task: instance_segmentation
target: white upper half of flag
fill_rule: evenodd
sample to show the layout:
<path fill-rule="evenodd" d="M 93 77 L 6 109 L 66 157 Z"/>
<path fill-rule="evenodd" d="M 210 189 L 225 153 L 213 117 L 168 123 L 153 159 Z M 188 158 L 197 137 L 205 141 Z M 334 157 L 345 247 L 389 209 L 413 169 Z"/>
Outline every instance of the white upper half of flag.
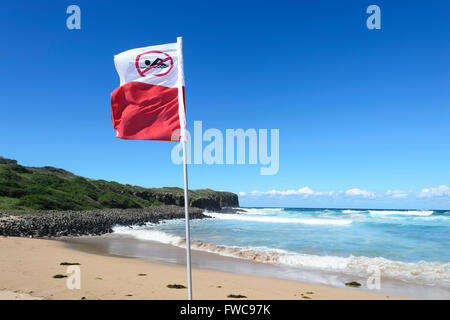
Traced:
<path fill-rule="evenodd" d="M 121 86 L 129 82 L 134 81 L 155 85 L 170 87 L 184 86 L 184 78 L 179 79 L 178 72 L 179 65 L 178 48 L 177 43 L 166 44 L 139 48 L 126 51 L 114 56 L 114 60 L 115 66 L 120 78 L 120 84 Z"/>

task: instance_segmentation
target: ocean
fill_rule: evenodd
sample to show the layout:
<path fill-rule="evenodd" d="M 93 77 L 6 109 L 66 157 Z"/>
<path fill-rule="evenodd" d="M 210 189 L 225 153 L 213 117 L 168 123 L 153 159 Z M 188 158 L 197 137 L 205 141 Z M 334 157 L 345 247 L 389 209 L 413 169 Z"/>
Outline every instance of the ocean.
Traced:
<path fill-rule="evenodd" d="M 381 276 L 381 283 L 391 283 L 415 285 L 432 291 L 434 287 L 441 292 L 450 293 L 450 211 L 421 210 L 328 209 L 279 208 L 241 208 L 244 210 L 236 214 L 220 213 L 209 211 L 204 213 L 211 218 L 191 221 L 192 249 L 245 260 L 289 268 L 301 272 L 309 272 L 347 279 L 357 279 L 361 282 L 378 272 Z M 115 227 L 113 234 L 136 239 L 154 241 L 179 247 L 185 247 L 185 227 L 183 218 L 145 226 L 123 227 Z M 328 283 L 315 277 L 313 282 Z"/>

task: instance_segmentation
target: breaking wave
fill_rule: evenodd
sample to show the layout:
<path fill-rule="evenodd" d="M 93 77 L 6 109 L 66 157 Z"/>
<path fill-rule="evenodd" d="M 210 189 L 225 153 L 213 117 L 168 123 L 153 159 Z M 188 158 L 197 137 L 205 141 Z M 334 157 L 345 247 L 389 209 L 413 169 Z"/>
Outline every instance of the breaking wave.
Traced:
<path fill-rule="evenodd" d="M 350 225 L 352 222 L 352 220 L 323 219 L 323 218 L 318 219 L 316 218 L 291 218 L 271 216 L 255 216 L 236 214 L 226 214 L 210 212 L 204 212 L 204 214 L 210 217 L 218 219 L 227 220 L 249 221 L 254 222 L 277 223 L 294 223 L 316 225 L 334 225 L 341 226 Z"/>
<path fill-rule="evenodd" d="M 342 210 L 342 213 L 347 214 L 358 213 L 362 213 L 366 211 L 361 210 L 357 210 L 345 209 L 347 210 Z"/>
<path fill-rule="evenodd" d="M 348 275 L 367 277 L 373 274 L 374 267 L 379 269 L 382 277 L 428 285 L 437 285 L 450 288 L 450 263 L 432 262 L 405 262 L 395 261 L 380 257 L 351 256 L 347 257 L 329 256 L 323 256 L 290 252 L 285 250 L 262 247 L 244 247 L 220 245 L 203 242 L 192 242 L 191 245 L 192 250 L 208 252 L 230 257 L 259 262 L 292 267 L 302 268 L 341 273 Z M 155 230 L 145 229 L 149 227 L 124 227 L 118 226 L 113 228 L 116 234 L 130 236 L 137 239 L 154 241 L 179 247 L 185 248 L 186 244 L 185 239 L 179 236 Z"/>
<path fill-rule="evenodd" d="M 369 210 L 367 211 L 371 214 L 384 215 L 403 215 L 422 216 L 429 216 L 433 214 L 435 212 L 431 210 L 423 211 L 412 210 L 408 211 L 398 211 L 378 210 Z"/>
<path fill-rule="evenodd" d="M 404 215 L 409 216 L 407 215 L 414 216 L 429 216 L 433 215 L 434 211 L 432 210 L 426 210 L 422 211 L 418 210 L 362 210 L 347 209 L 340 211 L 345 214 L 363 213 L 367 213 L 377 215 Z"/>
<path fill-rule="evenodd" d="M 268 214 L 276 212 L 280 212 L 284 210 L 283 208 L 248 208 L 242 209 L 241 207 L 241 210 L 244 210 L 246 214 L 257 215 L 261 215 Z"/>

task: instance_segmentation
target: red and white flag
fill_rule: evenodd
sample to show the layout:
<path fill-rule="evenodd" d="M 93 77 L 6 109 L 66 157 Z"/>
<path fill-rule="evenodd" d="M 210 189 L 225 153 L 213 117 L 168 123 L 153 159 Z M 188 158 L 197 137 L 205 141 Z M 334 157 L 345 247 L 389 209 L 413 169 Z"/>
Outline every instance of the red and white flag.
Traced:
<path fill-rule="evenodd" d="M 180 141 L 180 133 L 184 132 L 185 126 L 184 93 L 184 81 L 181 42 L 178 42 L 129 50 L 119 54 L 114 57 L 115 66 L 120 78 L 120 87 L 113 91 L 111 95 L 111 117 L 118 138 L 136 140 L 155 140 Z"/>

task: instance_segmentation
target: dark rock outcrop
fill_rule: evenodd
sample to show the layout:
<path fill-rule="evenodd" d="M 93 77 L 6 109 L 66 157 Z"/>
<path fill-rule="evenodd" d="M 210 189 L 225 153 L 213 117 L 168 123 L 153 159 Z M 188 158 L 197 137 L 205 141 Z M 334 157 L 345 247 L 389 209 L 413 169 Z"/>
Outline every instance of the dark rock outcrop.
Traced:
<path fill-rule="evenodd" d="M 116 225 L 128 226 L 135 225 L 142 225 L 149 222 L 154 223 L 168 219 L 184 218 L 184 208 L 177 206 L 171 206 L 161 205 L 159 206 L 151 206 L 147 208 L 127 209 L 108 209 L 84 211 L 57 211 L 26 213 L 3 213 L 0 217 L 0 235 L 7 236 L 19 236 L 48 237 L 92 235 L 99 235 L 112 232 L 112 228 Z M 201 209 L 195 208 L 190 208 L 190 219 L 205 218 Z"/>
<path fill-rule="evenodd" d="M 208 196 L 195 199 L 191 199 L 190 204 L 191 206 L 200 208 L 209 209 L 220 209 L 226 207 L 239 207 L 238 197 L 236 194 L 227 192 L 216 192 Z"/>
<path fill-rule="evenodd" d="M 17 164 L 17 160 L 16 160 L 5 158 L 1 156 L 0 157 L 0 164 L 13 164 L 13 165 Z"/>

